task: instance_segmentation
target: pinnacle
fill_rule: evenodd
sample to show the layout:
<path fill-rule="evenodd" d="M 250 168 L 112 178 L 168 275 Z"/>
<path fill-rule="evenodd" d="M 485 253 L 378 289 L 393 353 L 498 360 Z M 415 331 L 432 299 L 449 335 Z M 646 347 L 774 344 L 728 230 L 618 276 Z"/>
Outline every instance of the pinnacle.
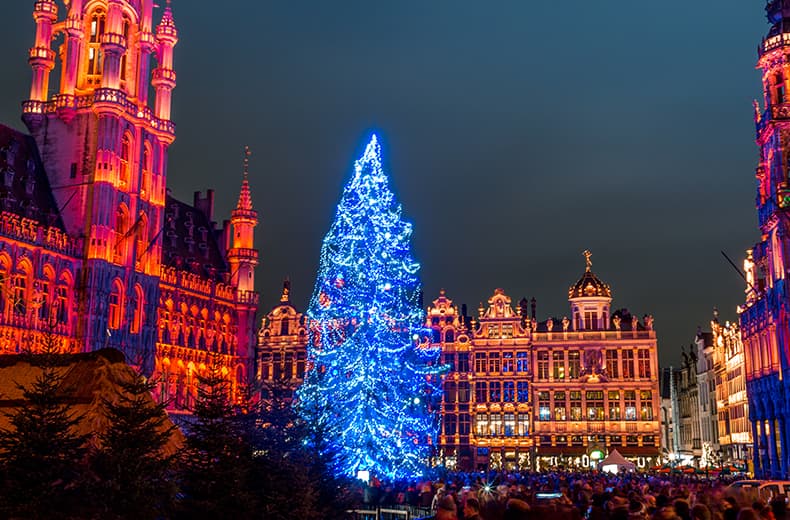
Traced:
<path fill-rule="evenodd" d="M 251 156 L 251 152 L 249 146 L 245 146 L 243 168 L 243 179 L 240 193 L 236 209 L 239 210 L 248 211 L 253 210 L 248 178 L 249 172 L 249 157 Z"/>

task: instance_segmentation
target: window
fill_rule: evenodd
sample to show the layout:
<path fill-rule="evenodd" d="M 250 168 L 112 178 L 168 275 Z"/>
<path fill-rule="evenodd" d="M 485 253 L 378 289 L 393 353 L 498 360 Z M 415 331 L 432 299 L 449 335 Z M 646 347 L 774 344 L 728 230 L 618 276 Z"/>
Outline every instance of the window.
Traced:
<path fill-rule="evenodd" d="M 502 415 L 497 413 L 491 413 L 490 416 L 489 431 L 491 435 L 500 435 L 502 430 Z"/>
<path fill-rule="evenodd" d="M 486 360 L 487 358 L 485 353 L 475 353 L 475 373 L 482 374 L 486 372 Z"/>
<path fill-rule="evenodd" d="M 59 281 L 56 289 L 57 293 L 56 306 L 57 304 L 56 313 L 56 320 L 58 323 L 65 324 L 68 322 L 68 282 L 62 278 Z"/>
<path fill-rule="evenodd" d="M 504 436 L 512 436 L 516 433 L 516 429 L 515 416 L 513 412 L 509 412 L 504 414 Z"/>
<path fill-rule="evenodd" d="M 518 402 L 525 403 L 529 402 L 529 387 L 528 382 L 524 381 L 518 381 L 517 384 L 517 398 Z"/>
<path fill-rule="evenodd" d="M 501 382 L 494 381 L 489 383 L 489 401 L 493 402 L 497 402 L 501 401 Z"/>
<path fill-rule="evenodd" d="M 453 353 L 446 353 L 444 354 L 443 355 L 443 363 L 449 366 L 449 369 L 451 372 L 455 370 L 455 354 Z"/>
<path fill-rule="evenodd" d="M 89 35 L 87 53 L 87 82 L 88 86 L 99 86 L 102 72 L 103 58 L 101 51 L 101 38 L 105 31 L 105 13 L 101 10 L 96 10 L 90 18 Z"/>
<path fill-rule="evenodd" d="M 13 279 L 13 307 L 14 313 L 22 316 L 26 315 L 27 309 L 27 273 L 22 272 L 15 275 Z"/>
<path fill-rule="evenodd" d="M 570 391 L 570 412 L 571 420 L 576 421 L 582 420 L 582 412 L 581 391 Z"/>
<path fill-rule="evenodd" d="M 142 327 L 143 319 L 144 297 L 142 289 L 139 285 L 135 285 L 135 291 L 134 312 L 130 328 L 130 332 L 135 334 L 140 332 Z"/>
<path fill-rule="evenodd" d="M 152 162 L 150 145 L 146 142 L 143 149 L 142 170 L 142 176 L 141 195 L 145 197 L 150 195 L 152 171 Z"/>
<path fill-rule="evenodd" d="M 525 373 L 529 371 L 529 360 L 527 352 L 516 352 L 516 368 L 517 372 L 521 373 Z"/>
<path fill-rule="evenodd" d="M 515 383 L 512 381 L 508 381 L 503 383 L 503 402 L 513 402 L 515 398 Z"/>
<path fill-rule="evenodd" d="M 489 353 L 489 364 L 488 362 L 489 369 L 489 373 L 499 374 L 500 370 L 500 356 L 499 352 Z"/>
<path fill-rule="evenodd" d="M 567 421 L 566 411 L 565 392 L 554 392 L 554 421 Z"/>
<path fill-rule="evenodd" d="M 517 417 L 517 429 L 518 435 L 523 436 L 528 435 L 529 431 L 529 415 L 525 413 L 519 413 Z"/>
<path fill-rule="evenodd" d="M 447 435 L 455 435 L 457 430 L 457 417 L 451 414 L 447 414 L 444 419 L 445 433 Z"/>
<path fill-rule="evenodd" d="M 638 361 L 639 377 L 647 379 L 651 378 L 650 353 L 649 349 L 638 349 Z"/>
<path fill-rule="evenodd" d="M 487 383 L 483 381 L 484 382 L 475 382 L 475 400 L 479 403 L 483 403 L 487 401 Z"/>
<path fill-rule="evenodd" d="M 460 413 L 459 416 L 459 435 L 469 435 L 470 431 L 470 415 L 467 413 Z"/>
<path fill-rule="evenodd" d="M 305 351 L 298 351 L 296 360 L 296 371 L 297 369 L 296 377 L 299 379 L 303 379 L 305 370 Z"/>
<path fill-rule="evenodd" d="M 624 397 L 625 420 L 630 421 L 636 420 L 636 390 L 624 390 Z"/>
<path fill-rule="evenodd" d="M 618 359 L 618 350 L 608 349 L 606 352 L 606 370 L 607 376 L 611 379 L 615 379 L 619 378 Z"/>
<path fill-rule="evenodd" d="M 539 380 L 547 380 L 549 376 L 549 372 L 548 363 L 549 355 L 548 351 L 539 351 L 537 354 L 538 368 L 538 372 L 537 376 Z"/>
<path fill-rule="evenodd" d="M 585 330 L 598 330 L 598 321 L 597 312 L 586 311 L 584 314 L 585 326 Z"/>
<path fill-rule="evenodd" d="M 489 325 L 487 328 L 487 334 L 488 338 L 495 338 L 499 337 L 499 326 L 497 325 Z"/>
<path fill-rule="evenodd" d="M 488 414 L 484 413 L 480 413 L 475 415 L 475 434 L 478 436 L 487 436 L 489 431 L 488 426 Z"/>
<path fill-rule="evenodd" d="M 49 323 L 51 314 L 50 313 L 50 297 L 49 293 L 51 285 L 51 281 L 45 273 L 45 279 L 36 282 L 36 295 L 34 304 L 38 307 L 38 319 Z"/>
<path fill-rule="evenodd" d="M 623 378 L 630 379 L 634 379 L 634 354 L 633 350 L 624 350 L 622 353 L 622 368 Z"/>
<path fill-rule="evenodd" d="M 469 372 L 469 353 L 463 352 L 465 353 L 458 353 L 458 364 L 457 371 L 463 373 Z"/>
<path fill-rule="evenodd" d="M 109 298 L 109 304 L 108 327 L 112 330 L 117 330 L 121 328 L 122 305 L 123 294 L 120 282 L 116 281 L 112 286 Z"/>
<path fill-rule="evenodd" d="M 556 350 L 552 354 L 553 376 L 554 380 L 561 380 L 565 378 L 565 352 Z"/>
<path fill-rule="evenodd" d="M 470 400 L 470 383 L 467 381 L 460 381 L 458 384 L 458 403 L 468 403 Z"/>
<path fill-rule="evenodd" d="M 121 146 L 119 180 L 121 186 L 129 186 L 130 172 L 131 150 L 131 139 L 126 133 L 122 139 Z"/>
<path fill-rule="evenodd" d="M 506 325 L 502 325 L 502 331 L 501 338 L 505 339 L 509 339 L 513 337 L 513 325 L 511 324 L 504 324 Z"/>
<path fill-rule="evenodd" d="M 572 379 L 576 379 L 579 377 L 580 369 L 580 351 L 576 350 L 573 350 L 568 352 L 568 377 Z"/>
<path fill-rule="evenodd" d="M 587 411 L 587 419 L 590 421 L 597 421 L 604 420 L 605 416 L 603 398 L 603 391 L 587 391 L 585 397 L 586 397 Z"/>
<path fill-rule="evenodd" d="M 653 413 L 652 392 L 649 390 L 640 390 L 640 419 L 644 421 L 649 421 L 653 420 Z"/>
<path fill-rule="evenodd" d="M 539 420 L 542 421 L 547 421 L 551 420 L 550 397 L 549 392 L 538 392 L 538 398 Z"/>
<path fill-rule="evenodd" d="M 506 352 L 501 356 L 503 357 L 502 366 L 502 373 L 512 373 L 514 370 L 514 360 L 512 352 Z"/>
<path fill-rule="evenodd" d="M 454 331 L 452 330 L 447 330 L 445 333 L 445 342 L 448 343 L 453 343 L 454 341 Z"/>
<path fill-rule="evenodd" d="M 608 391 L 609 411 L 609 420 L 621 420 L 620 401 L 620 396 L 619 391 Z"/>
<path fill-rule="evenodd" d="M 456 391 L 456 383 L 452 381 L 446 381 L 444 387 L 444 395 L 446 403 L 455 403 L 457 398 Z"/>

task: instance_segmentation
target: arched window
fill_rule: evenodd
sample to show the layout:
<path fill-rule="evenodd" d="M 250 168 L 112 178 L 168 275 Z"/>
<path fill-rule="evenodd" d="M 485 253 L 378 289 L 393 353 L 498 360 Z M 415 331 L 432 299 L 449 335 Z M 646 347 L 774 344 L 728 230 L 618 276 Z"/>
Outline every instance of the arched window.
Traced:
<path fill-rule="evenodd" d="M 148 245 L 148 220 L 145 214 L 141 212 L 138 221 L 135 225 L 136 257 L 137 264 L 138 269 L 143 270 L 145 265 L 145 256 Z"/>
<path fill-rule="evenodd" d="M 29 284 L 30 272 L 30 268 L 28 264 L 21 264 L 18 271 L 14 276 L 13 281 L 13 307 L 15 315 L 24 316 L 27 314 L 28 304 L 28 296 L 27 292 Z"/>
<path fill-rule="evenodd" d="M 121 186 L 124 187 L 129 185 L 130 171 L 131 149 L 132 147 L 131 138 L 128 133 L 123 135 L 121 146 L 119 180 Z"/>
<path fill-rule="evenodd" d="M 119 280 L 116 280 L 112 285 L 112 287 L 109 298 L 108 328 L 112 330 L 117 330 L 121 328 L 123 303 L 123 289 Z"/>
<path fill-rule="evenodd" d="M 144 198 L 150 197 L 152 174 L 152 153 L 150 144 L 146 142 L 143 149 L 142 172 L 142 184 L 140 189 L 141 195 Z"/>
<path fill-rule="evenodd" d="M 5 319 L 9 290 L 9 268 L 10 262 L 7 257 L 4 256 L 0 258 L 0 315 Z"/>
<path fill-rule="evenodd" d="M 289 319 L 287 318 L 282 318 L 281 323 L 281 329 L 280 334 L 281 336 L 285 336 L 289 335 Z"/>
<path fill-rule="evenodd" d="M 46 323 L 50 323 L 50 318 L 52 317 L 51 306 L 51 297 L 50 293 L 54 283 L 54 272 L 50 266 L 44 268 L 44 275 L 42 279 L 36 282 L 34 288 L 35 292 L 34 299 L 34 303 L 38 309 L 38 319 Z"/>
<path fill-rule="evenodd" d="M 127 80 L 127 60 L 128 50 L 127 50 L 121 57 L 120 64 L 120 79 L 122 82 Z M 128 49 L 129 46 L 129 36 L 130 22 L 128 18 L 124 16 L 123 23 L 123 32 L 124 40 Z"/>
<path fill-rule="evenodd" d="M 126 242 L 128 238 L 126 234 L 129 228 L 130 222 L 128 210 L 124 204 L 121 204 L 116 211 L 115 234 L 115 244 L 113 252 L 113 259 L 114 263 L 121 264 L 125 262 L 126 256 Z"/>
<path fill-rule="evenodd" d="M 56 322 L 63 324 L 67 324 L 69 320 L 69 298 L 71 283 L 69 276 L 64 273 L 59 278 L 56 291 L 57 291 L 56 298 Z"/>
<path fill-rule="evenodd" d="M 103 62 L 103 58 L 101 50 L 101 40 L 105 30 L 105 25 L 106 17 L 103 10 L 97 9 L 93 14 L 88 17 L 89 23 L 87 53 L 87 67 L 86 74 L 88 87 L 100 87 Z"/>
<path fill-rule="evenodd" d="M 143 322 L 144 294 L 140 285 L 139 284 L 135 286 L 134 295 L 134 312 L 130 328 L 130 332 L 136 334 L 141 331 Z"/>

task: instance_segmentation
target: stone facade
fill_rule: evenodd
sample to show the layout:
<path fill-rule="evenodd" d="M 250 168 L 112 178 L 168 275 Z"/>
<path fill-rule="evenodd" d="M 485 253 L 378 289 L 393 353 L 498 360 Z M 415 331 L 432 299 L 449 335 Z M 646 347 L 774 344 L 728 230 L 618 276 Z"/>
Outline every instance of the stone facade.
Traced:
<path fill-rule="evenodd" d="M 162 12 L 160 24 L 153 26 L 155 3 L 151 0 L 72 0 L 62 8 L 53 0 L 34 2 L 35 40 L 28 57 L 33 73 L 29 99 L 23 103 L 23 120 L 30 132 L 30 137 L 0 125 L 0 322 L 0 351 L 36 350 L 44 333 L 57 335 L 64 351 L 81 353 L 111 346 L 124 352 L 128 360 L 159 380 L 158 397 L 170 400 L 172 409 L 188 409 L 196 393 L 196 376 L 209 362 L 219 361 L 239 398 L 245 391 L 254 366 L 254 328 L 258 297 L 253 288 L 257 254 L 251 238 L 258 214 L 252 209 L 246 164 L 239 201 L 229 221 L 219 230 L 213 220 L 213 193 L 197 194 L 191 206 L 167 195 L 167 152 L 175 137 L 175 126 L 170 117 L 171 94 L 176 85 L 172 55 L 179 36 L 169 4 Z M 59 69 L 56 85 L 50 85 L 50 74 Z M 52 46 L 61 36 L 63 42 L 56 53 Z"/>

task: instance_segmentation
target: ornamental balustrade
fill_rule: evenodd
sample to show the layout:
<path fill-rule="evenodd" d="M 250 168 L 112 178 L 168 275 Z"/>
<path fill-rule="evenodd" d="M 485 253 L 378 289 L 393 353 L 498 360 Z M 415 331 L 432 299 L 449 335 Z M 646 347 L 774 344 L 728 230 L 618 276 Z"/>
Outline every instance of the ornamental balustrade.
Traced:
<path fill-rule="evenodd" d="M 52 101 L 38 101 L 30 100 L 23 102 L 23 114 L 54 114 L 59 109 L 77 109 L 88 108 L 97 103 L 109 103 L 119 107 L 130 116 L 144 121 L 157 130 L 171 135 L 175 135 L 175 124 L 170 121 L 156 118 L 150 108 L 146 106 L 139 106 L 128 98 L 123 91 L 109 88 L 96 88 L 93 93 L 83 96 L 57 95 Z"/>

